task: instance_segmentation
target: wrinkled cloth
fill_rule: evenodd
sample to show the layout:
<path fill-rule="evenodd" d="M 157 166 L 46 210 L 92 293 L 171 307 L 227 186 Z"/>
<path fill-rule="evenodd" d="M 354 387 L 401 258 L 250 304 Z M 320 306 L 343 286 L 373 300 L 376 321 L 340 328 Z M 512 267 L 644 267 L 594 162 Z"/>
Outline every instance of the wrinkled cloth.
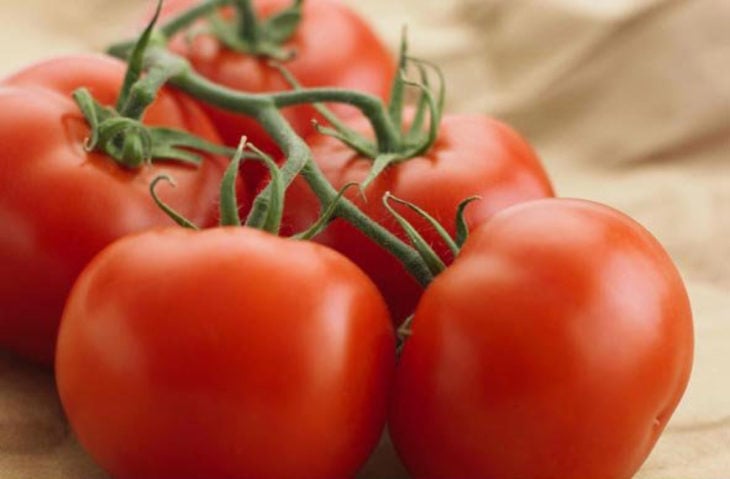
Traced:
<path fill-rule="evenodd" d="M 484 112 L 508 121 L 531 141 L 543 159 L 560 195 L 601 201 L 630 214 L 652 231 L 675 259 L 688 285 L 696 323 L 696 354 L 694 370 L 687 393 L 652 454 L 638 474 L 637 479 L 724 479 L 730 471 L 730 384 L 726 371 L 730 358 L 730 79 L 730 2 L 722 0 L 400 0 L 348 1 L 367 16 L 394 49 L 398 44 L 402 24 L 407 24 L 412 52 L 442 65 L 448 84 L 448 111 Z M 80 448 L 69 429 L 56 395 L 52 375 L 0 352 L 0 478 L 91 479 L 107 477 Z M 32 61 L 62 53 L 99 50 L 112 41 L 126 37 L 147 1 L 78 0 L 70 2 L 0 0 L 0 40 L 5 46 L 0 54 L 0 74 L 4 75 Z M 397 479 L 407 477 L 386 439 L 358 477 L 362 479 Z"/>

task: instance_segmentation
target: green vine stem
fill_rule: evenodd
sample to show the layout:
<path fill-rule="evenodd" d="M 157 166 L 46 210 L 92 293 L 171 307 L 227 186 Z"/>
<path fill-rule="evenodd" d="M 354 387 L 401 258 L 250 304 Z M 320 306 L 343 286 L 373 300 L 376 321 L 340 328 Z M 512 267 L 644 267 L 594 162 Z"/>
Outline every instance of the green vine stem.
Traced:
<path fill-rule="evenodd" d="M 227 155 L 231 149 L 206 141 L 185 131 L 170 128 L 149 126 L 142 123 L 141 119 L 145 111 L 155 100 L 159 91 L 172 77 L 182 74 L 190 68 L 186 60 L 165 53 L 165 40 L 161 42 L 153 30 L 161 10 L 161 1 L 159 1 L 154 16 L 129 51 L 128 64 L 116 107 L 99 104 L 88 89 L 82 87 L 74 91 L 72 96 L 86 119 L 91 131 L 84 146 L 87 151 L 101 151 L 125 168 L 136 169 L 155 160 L 173 160 L 194 165 L 199 164 L 203 159 L 191 150 L 210 153 Z M 158 45 L 155 49 L 150 45 Z"/>
<path fill-rule="evenodd" d="M 361 109 L 376 124 L 384 120 L 382 124 L 390 126 L 386 110 L 377 98 L 368 95 L 337 89 L 314 89 L 271 94 L 253 94 L 237 92 L 209 81 L 189 68 L 170 78 L 170 83 L 188 94 L 212 105 L 255 118 L 278 145 L 287 159 L 281 170 L 283 185 L 288 185 L 300 173 L 322 204 L 329 204 L 337 198 L 338 192 L 326 179 L 313 160 L 308 146 L 291 128 L 279 111 L 279 107 L 314 101 L 350 103 Z M 432 273 L 417 252 L 386 229 L 373 221 L 351 202 L 343 198 L 337 204 L 335 216 L 343 218 L 398 258 L 409 272 L 425 287 L 433 278 Z M 257 196 L 246 223 L 259 223 L 269 210 L 270 185 Z M 167 51 L 153 51 L 149 56 L 150 66 L 157 62 L 180 61 L 179 57 Z"/>
<path fill-rule="evenodd" d="M 166 76 L 170 84 L 206 103 L 256 119 L 278 145 L 287 159 L 281 170 L 281 180 L 285 188 L 300 173 L 323 205 L 331 204 L 338 196 L 338 192 L 326 179 L 313 160 L 309 148 L 284 119 L 278 109 L 293 105 L 328 102 L 349 104 L 361 110 L 372 124 L 378 151 L 382 154 L 396 153 L 404 150 L 404 136 L 401 130 L 402 125 L 396 125 L 389 111 L 377 97 L 367 94 L 343 89 L 327 88 L 302 89 L 268 94 L 241 93 L 218 85 L 197 74 L 186 60 L 163 47 L 165 38 L 156 38 L 146 52 L 144 64 L 149 77 L 141 81 L 149 83 L 146 88 L 140 87 L 140 91 L 153 91 Z M 343 218 L 398 258 L 409 272 L 425 287 L 433 278 L 433 273 L 418 252 L 386 229 L 372 220 L 351 202 L 343 198 L 336 203 L 335 216 Z M 209 0 L 181 14 L 167 22 L 157 33 L 167 37 L 190 25 L 198 18 L 212 13 L 221 6 L 238 3 L 241 8 L 247 5 L 247 0 Z M 263 224 L 270 211 L 272 192 L 270 184 L 256 197 L 246 224 Z M 109 52 L 124 59 L 130 54 L 130 41 L 110 47 Z M 295 8 L 302 2 L 295 2 Z"/>
<path fill-rule="evenodd" d="M 290 6 L 266 19 L 260 19 L 254 9 L 252 0 L 207 0 L 182 12 L 169 20 L 158 29 L 161 35 L 167 38 L 190 26 L 201 17 L 209 17 L 210 25 L 206 31 L 213 34 L 230 49 L 264 58 L 270 58 L 280 60 L 290 60 L 295 52 L 286 50 L 283 45 L 295 32 L 301 20 L 301 11 L 303 0 L 294 0 Z M 107 52 L 115 56 L 124 56 L 133 45 L 133 40 L 111 46 Z M 219 8 L 229 5 L 235 9 L 237 17 L 230 21 L 219 15 Z"/>
<path fill-rule="evenodd" d="M 281 108 L 303 104 L 328 102 L 349 104 L 359 109 L 372 123 L 379 151 L 395 151 L 400 147 L 399 132 L 391 120 L 382 102 L 375 96 L 360 92 L 336 88 L 316 88 L 287 91 L 268 94 L 239 92 L 214 83 L 189 69 L 183 73 L 171 78 L 171 83 L 187 93 L 208 103 L 236 113 L 257 117 L 260 111 L 268 107 Z M 166 51 L 158 56 L 166 55 L 169 61 L 180 58 Z"/>

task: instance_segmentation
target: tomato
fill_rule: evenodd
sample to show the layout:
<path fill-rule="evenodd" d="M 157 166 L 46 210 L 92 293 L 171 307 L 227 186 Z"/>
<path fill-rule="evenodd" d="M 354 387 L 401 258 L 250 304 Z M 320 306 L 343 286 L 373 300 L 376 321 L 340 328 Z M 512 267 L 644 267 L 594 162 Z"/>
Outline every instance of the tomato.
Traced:
<path fill-rule="evenodd" d="M 468 206 L 466 218 L 472 227 L 485 221 L 497 211 L 515 203 L 553 195 L 552 186 L 536 155 L 527 143 L 510 128 L 499 121 L 481 115 L 445 115 L 442 120 L 437 141 L 426 155 L 392 165 L 365 190 L 365 201 L 355 187 L 349 190 L 346 195 L 374 220 L 404 239 L 405 235 L 381 202 L 384 193 L 390 191 L 393 195 L 418 205 L 442 223 L 451 234 L 455 234 L 455 219 L 458 204 L 468 196 L 477 195 L 482 198 Z M 394 320 L 399 323 L 412 313 L 423 290 L 396 259 L 343 220 L 337 219 L 316 240 L 343 253 L 366 271 L 383 293 Z M 360 183 L 366 178 L 373 161 L 358 156 L 351 150 L 331 137 L 316 135 L 307 139 L 317 164 L 337 190 L 350 182 Z M 302 230 L 319 215 L 319 204 L 302 179 L 297 179 L 288 190 L 284 223 L 287 231 Z M 403 214 L 422 234 L 444 260 L 451 261 L 449 251 L 434 230 L 420 217 L 405 209 Z M 367 127 L 363 121 L 354 128 L 364 132 Z"/>
<path fill-rule="evenodd" d="M 376 443 L 385 421 L 387 396 L 395 362 L 394 336 L 383 300 L 368 278 L 346 258 L 315 243 L 289 240 L 246 228 L 219 228 L 196 232 L 180 229 L 157 230 L 122 239 L 103 251 L 83 272 L 71 293 L 63 318 L 58 345 L 57 368 L 58 389 L 70 423 L 88 452 L 115 478 L 229 478 L 326 479 L 352 477 Z"/>
<path fill-rule="evenodd" d="M 169 164 L 158 164 L 135 171 L 123 169 L 103 154 L 85 152 L 84 143 L 91 131 L 70 93 L 85 85 L 102 104 L 114 105 L 126 68 L 122 62 L 104 56 L 73 56 L 49 60 L 30 67 L 3 81 L 0 85 L 0 193 L 0 324 L 0 345 L 44 365 L 52 362 L 57 329 L 64 302 L 74 280 L 86 263 L 106 245 L 123 235 L 157 225 L 170 224 L 170 220 L 152 201 L 148 188 L 151 179 L 165 172 L 176 180 L 177 188 L 160 188 L 162 198 L 198 224 L 209 223 L 216 206 L 218 185 L 223 173 L 224 159 L 210 157 L 198 168 Z M 191 101 L 172 91 L 164 90 L 145 116 L 146 123 L 184 129 L 211 141 L 218 141 L 217 135 L 202 111 Z"/>
<path fill-rule="evenodd" d="M 419 304 L 397 370 L 390 417 L 390 432 L 398 452 L 414 478 L 567 479 L 627 479 L 633 476 L 652 448 L 682 396 L 690 374 L 693 350 L 693 331 L 689 301 L 679 273 L 662 247 L 646 230 L 625 215 L 605 206 L 581 200 L 546 199 L 515 206 L 496 214 L 490 221 L 474 230 L 456 261 L 430 284 Z"/>
<path fill-rule="evenodd" d="M 305 0 L 302 9 L 302 19 L 293 37 L 282 47 L 296 52 L 295 58 L 284 65 L 304 87 L 328 86 L 359 90 L 385 98 L 388 94 L 395 72 L 395 63 L 387 49 L 363 19 L 338 0 Z M 214 82 L 244 92 L 272 92 L 291 89 L 277 70 L 268 64 L 269 60 L 233 51 L 227 48 L 211 35 L 199 35 L 191 42 L 181 34 L 171 40 L 170 49 L 188 58 L 195 69 Z M 249 118 L 203 104 L 227 145 L 237 145 L 241 136 L 245 134 L 252 143 L 269 152 L 277 151 L 273 143 L 259 125 Z M 282 112 L 298 134 L 305 136 L 313 132 L 312 118 L 321 118 L 309 104 L 285 109 Z M 253 3 L 261 17 L 266 18 L 291 6 L 292 0 L 258 0 Z M 169 0 L 163 6 L 162 17 L 169 17 L 194 5 L 197 0 Z M 354 109 L 334 108 L 340 114 L 352 114 Z"/>

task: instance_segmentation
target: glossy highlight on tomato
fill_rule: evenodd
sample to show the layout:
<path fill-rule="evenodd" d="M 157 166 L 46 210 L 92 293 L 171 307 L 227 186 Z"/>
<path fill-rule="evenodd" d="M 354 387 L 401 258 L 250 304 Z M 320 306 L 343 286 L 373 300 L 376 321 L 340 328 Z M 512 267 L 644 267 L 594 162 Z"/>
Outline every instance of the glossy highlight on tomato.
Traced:
<path fill-rule="evenodd" d="M 598 203 L 567 199 L 547 199 L 517 205 L 497 213 L 490 221 L 474 230 L 456 261 L 429 286 L 420 302 L 397 369 L 389 426 L 394 445 L 414 479 L 478 478 L 503 479 L 631 479 L 650 452 L 686 388 L 692 364 L 693 342 L 692 316 L 685 287 L 671 259 L 649 232 L 625 215 Z"/>
<path fill-rule="evenodd" d="M 169 174 L 177 183 L 177 188 L 166 188 L 161 197 L 199 225 L 211 224 L 215 216 L 219 182 L 222 176 L 225 159 L 207 156 L 200 168 L 160 163 L 136 171 L 125 169 L 103 154 L 85 151 L 84 145 L 90 133 L 88 125 L 70 94 L 79 87 L 87 87 L 102 104 L 114 106 L 127 65 L 106 56 L 80 55 L 52 59 L 27 68 L 0 82 L 0 187 L 0 279 L 0 346 L 14 351 L 22 356 L 47 365 L 52 363 L 57 328 L 65 299 L 78 273 L 95 254 L 114 240 L 126 234 L 155 226 L 171 224 L 170 220 L 153 202 L 148 189 L 150 181 L 159 174 Z M 183 129 L 216 143 L 219 137 L 202 111 L 190 100 L 165 88 L 146 113 L 144 123 Z"/>
<path fill-rule="evenodd" d="M 351 188 L 345 195 L 374 220 L 405 240 L 405 234 L 380 200 L 386 192 L 417 205 L 434 217 L 453 235 L 458 204 L 469 196 L 480 196 L 466 209 L 466 219 L 471 227 L 481 224 L 499 210 L 519 202 L 553 196 L 552 185 L 535 152 L 515 131 L 500 121 L 480 115 L 444 115 L 436 142 L 426 154 L 391 165 L 365 190 L 364 198 L 356 188 Z M 398 324 L 413 312 L 423 289 L 394 257 L 343 220 L 337 219 L 315 240 L 342 252 L 364 270 L 381 290 L 390 309 L 393 320 Z M 372 160 L 362 157 L 334 138 L 323 135 L 307 137 L 316 163 L 337 190 L 349 183 L 362 183 L 372 167 Z M 284 226 L 289 233 L 302 230 L 314 221 L 319 213 L 319 204 L 302 178 L 297 178 L 287 192 Z M 445 261 L 451 262 L 451 254 L 436 232 L 421 217 L 409 210 L 398 209 L 423 235 Z M 366 133 L 369 125 L 364 120 L 354 125 L 356 130 Z"/>
<path fill-rule="evenodd" d="M 180 229 L 157 230 L 122 239 L 100 253 L 82 273 L 71 294 L 64 315 L 59 337 L 56 374 L 62 405 L 79 440 L 96 461 L 116 479 L 179 478 L 333 479 L 353 477 L 377 442 L 385 422 L 388 396 L 395 362 L 395 340 L 386 307 L 375 286 L 358 268 L 338 253 L 315 243 L 283 239 L 249 228 L 216 228 L 197 232 Z"/>

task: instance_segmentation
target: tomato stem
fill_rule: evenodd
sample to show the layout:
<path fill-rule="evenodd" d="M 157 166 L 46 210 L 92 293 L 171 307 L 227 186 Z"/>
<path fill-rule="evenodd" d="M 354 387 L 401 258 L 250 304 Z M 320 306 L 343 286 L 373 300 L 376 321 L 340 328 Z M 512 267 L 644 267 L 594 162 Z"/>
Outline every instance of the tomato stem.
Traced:
<path fill-rule="evenodd" d="M 187 70 L 171 78 L 170 82 L 187 93 L 207 103 L 235 113 L 255 117 L 263 110 L 269 107 L 280 108 L 304 104 L 327 102 L 350 104 L 356 107 L 371 121 L 380 151 L 396 151 L 400 145 L 398 130 L 392 123 L 386 110 L 380 99 L 370 94 L 338 88 L 313 88 L 272 93 L 268 94 L 239 92 L 212 82 L 188 68 Z M 167 53 L 168 57 L 173 55 Z"/>
<path fill-rule="evenodd" d="M 392 122 L 387 110 L 381 101 L 372 95 L 341 89 L 317 88 L 267 94 L 242 93 L 211 82 L 195 72 L 185 60 L 161 47 L 156 45 L 145 54 L 145 65 L 148 71 L 158 70 L 149 81 L 154 87 L 163 74 L 170 74 L 169 83 L 197 99 L 227 110 L 252 117 L 264 128 L 277 144 L 287 159 L 278 174 L 277 184 L 269 183 L 255 199 L 245 224 L 277 229 L 280 215 L 272 215 L 272 202 L 300 173 L 323 205 L 330 205 L 336 201 L 334 215 L 347 221 L 396 257 L 423 287 L 432 281 L 434 274 L 418 252 L 386 229 L 371 219 L 351 202 L 343 198 L 338 199 L 339 193 L 327 180 L 313 160 L 311 152 L 306 144 L 295 132 L 278 110 L 283 107 L 311 102 L 334 102 L 350 104 L 360 109 L 373 124 L 379 151 L 396 151 L 402 147 L 402 134 Z M 223 2 L 211 2 L 194 11 L 196 15 L 201 15 Z M 124 58 L 129 52 L 128 48 L 112 47 L 109 51 Z M 184 18 L 185 22 L 193 21 L 190 10 Z M 292 8 L 297 8 L 302 2 L 295 2 Z M 167 33 L 171 31 L 168 23 Z"/>
<path fill-rule="evenodd" d="M 230 5 L 234 0 L 206 0 L 184 11 L 178 15 L 172 18 L 160 26 L 160 32 L 167 37 L 170 37 L 181 30 L 188 27 L 198 19 L 211 13 L 223 6 Z"/>
<path fill-rule="evenodd" d="M 349 104 L 358 108 L 370 121 L 376 137 L 377 151 L 384 153 L 397 153 L 401 148 L 400 132 L 392 121 L 380 99 L 372 95 L 352 90 L 333 88 L 309 88 L 275 93 L 268 95 L 278 108 L 302 104 L 330 102 Z"/>
<path fill-rule="evenodd" d="M 129 89 L 129 93 L 123 103 L 118 110 L 121 115 L 128 118 L 139 120 L 148 106 L 153 103 L 159 90 L 174 76 L 182 72 L 187 67 L 185 62 L 178 61 L 176 62 L 155 63 L 152 67 L 147 70 L 147 74 L 135 82 Z"/>
<path fill-rule="evenodd" d="M 322 204 L 330 204 L 338 195 L 338 191 L 329 183 L 312 158 L 311 152 L 306 144 L 295 132 L 279 111 L 278 107 L 306 102 L 307 93 L 311 93 L 320 101 L 364 100 L 365 108 L 363 112 L 387 120 L 388 116 L 381 102 L 376 98 L 365 94 L 335 89 L 316 89 L 270 94 L 259 94 L 241 93 L 211 82 L 188 68 L 182 73 L 172 78 L 170 83 L 185 92 L 212 105 L 253 117 L 262 126 L 278 145 L 287 159 L 280 171 L 285 188 L 299 175 L 303 177 Z M 433 274 L 418 252 L 367 216 L 351 202 L 343 198 L 336 205 L 335 216 L 343 218 L 397 258 L 419 283 L 425 286 L 433 279 Z M 270 184 L 255 199 L 246 223 L 259 224 L 267 214 L 269 209 Z"/>

